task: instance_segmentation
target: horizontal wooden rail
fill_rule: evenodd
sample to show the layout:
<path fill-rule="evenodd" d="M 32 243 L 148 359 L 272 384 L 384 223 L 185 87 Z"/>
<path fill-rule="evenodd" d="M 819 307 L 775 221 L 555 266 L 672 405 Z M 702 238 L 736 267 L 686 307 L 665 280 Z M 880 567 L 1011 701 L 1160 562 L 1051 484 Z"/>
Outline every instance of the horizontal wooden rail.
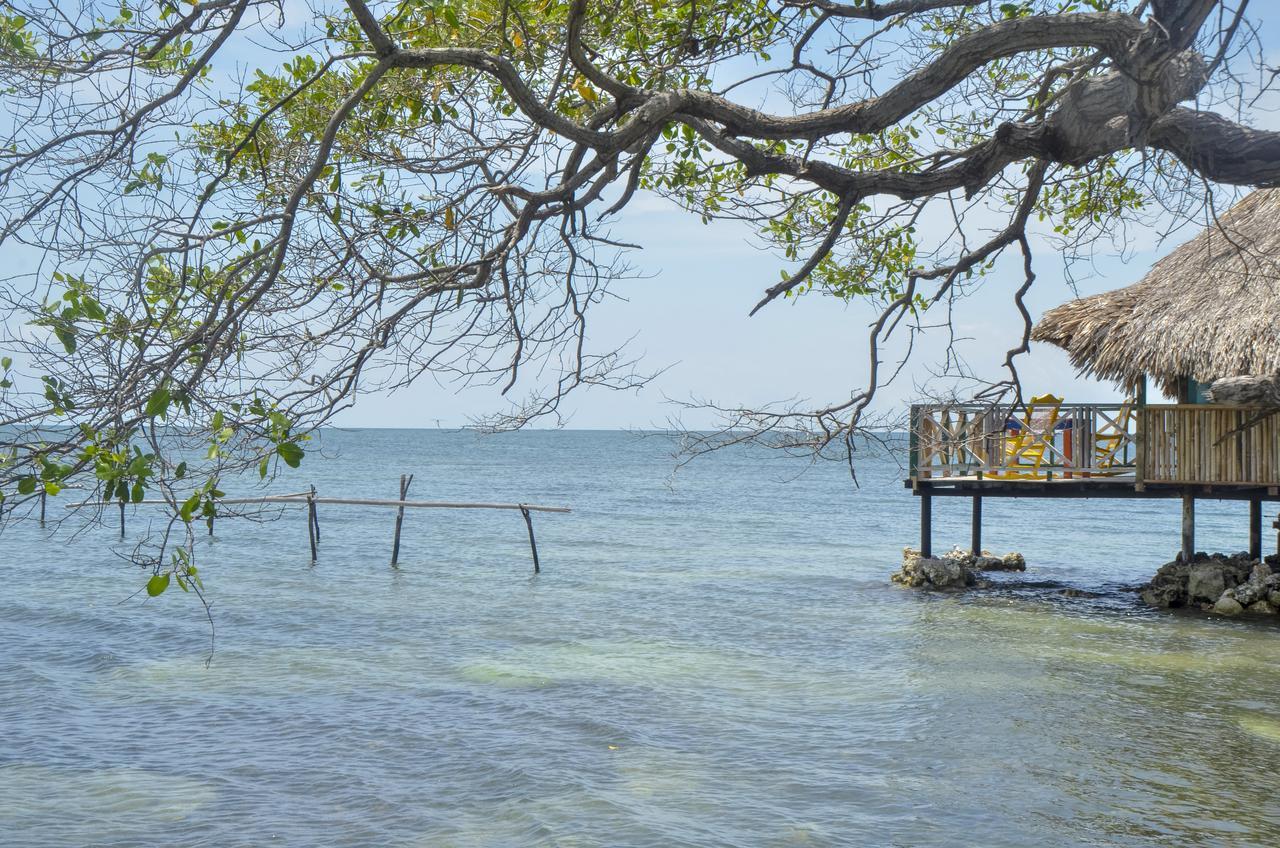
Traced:
<path fill-rule="evenodd" d="M 571 513 L 571 508 L 512 503 L 477 503 L 410 501 L 405 500 L 319 497 L 312 497 L 308 493 L 273 495 L 251 498 L 225 498 L 215 500 L 218 505 L 247 504 L 291 504 L 306 505 L 309 501 L 318 504 L 373 506 L 413 508 L 527 510 L 532 512 Z M 85 501 L 64 505 L 69 509 L 90 506 L 116 506 L 119 501 Z M 169 501 L 153 499 L 131 502 L 126 505 L 168 505 Z"/>
<path fill-rule="evenodd" d="M 388 499 L 335 498 L 318 496 L 309 499 L 317 504 L 326 504 L 423 508 L 520 510 L 557 513 L 571 513 L 571 508 L 512 503 L 468 503 L 411 501 Z M 283 496 L 267 496 L 256 501 L 266 503 L 307 503 L 308 495 L 285 495 Z M 218 503 L 228 503 L 221 499 Z"/>

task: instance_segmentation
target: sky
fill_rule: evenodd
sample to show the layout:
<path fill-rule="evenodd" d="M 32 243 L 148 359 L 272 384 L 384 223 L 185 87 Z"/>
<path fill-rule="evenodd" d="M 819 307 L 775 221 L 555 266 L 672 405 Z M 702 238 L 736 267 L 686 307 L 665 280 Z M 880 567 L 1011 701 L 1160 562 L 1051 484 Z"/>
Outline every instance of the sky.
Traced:
<path fill-rule="evenodd" d="M 564 404 L 562 421 L 546 419 L 532 425 L 587 429 L 666 428 L 677 418 L 683 427 L 706 428 L 716 423 L 711 412 L 682 409 L 680 402 L 707 401 L 736 406 L 758 406 L 777 402 L 806 401 L 821 405 L 843 399 L 866 385 L 868 327 L 879 311 L 870 303 L 841 301 L 815 294 L 771 304 L 752 317 L 747 314 L 784 268 L 795 268 L 771 252 L 751 227 L 731 222 L 701 223 L 697 217 L 656 196 L 640 194 L 615 221 L 612 236 L 644 246 L 627 257 L 639 274 L 611 285 L 613 298 L 592 308 L 588 341 L 597 353 L 623 345 L 644 371 L 661 372 L 641 390 L 619 392 L 595 387 L 575 391 Z M 440 384 L 426 378 L 393 394 L 365 394 L 333 423 L 350 427 L 460 427 L 506 406 L 495 387 Z M 1021 324 L 1012 296 L 1022 281 L 1021 258 L 1009 250 L 978 290 L 955 305 L 954 325 L 961 352 L 973 373 L 999 380 L 1006 350 L 1020 340 Z M 1095 265 L 1082 277 L 1076 267 L 1079 294 L 1086 295 L 1137 282 L 1159 258 L 1196 233 L 1190 225 L 1163 241 L 1156 232 L 1131 232 L 1121 245 L 1100 247 Z M 1026 395 L 1052 392 L 1075 402 L 1119 400 L 1115 387 L 1078 376 L 1059 348 L 1035 344 L 1017 363 Z M 892 413 L 923 397 L 944 356 L 947 339 L 944 329 L 925 334 L 908 366 L 894 384 L 878 391 L 875 410 Z M 1048 243 L 1036 240 L 1036 283 L 1026 301 L 1034 319 L 1073 296 L 1060 255 Z M 1254 10 L 1254 19 L 1262 19 L 1264 44 L 1280 43 L 1280 17 Z M 1261 104 L 1254 124 L 1280 128 L 1280 122 Z M 991 228 L 1003 226 L 1004 216 L 991 216 Z"/>
<path fill-rule="evenodd" d="M 879 312 L 872 305 L 813 295 L 774 303 L 750 318 L 749 311 L 787 265 L 771 252 L 751 228 L 728 221 L 702 225 L 697 217 L 654 195 L 640 196 L 619 218 L 612 234 L 644 247 L 628 256 L 643 278 L 619 280 L 610 289 L 617 299 L 595 306 L 589 339 L 599 351 L 622 344 L 641 359 L 641 369 L 662 372 L 643 389 L 622 392 L 593 388 L 575 392 L 564 405 L 562 421 L 544 420 L 532 426 L 584 429 L 661 429 L 673 423 L 695 429 L 715 426 L 715 414 L 684 408 L 680 402 L 707 401 L 740 407 L 799 400 L 822 404 L 844 399 L 866 385 L 868 326 Z M 958 303 L 953 317 L 960 350 L 971 370 L 984 378 L 1001 379 L 1005 352 L 1020 341 L 1021 323 L 1012 296 L 1023 280 L 1020 254 L 1011 249 L 977 292 Z M 435 384 L 424 380 L 398 393 L 367 395 L 334 423 L 356 427 L 459 427 L 504 407 L 496 389 Z M 1187 225 L 1165 238 L 1171 219 L 1163 219 L 1149 232 L 1131 232 L 1119 246 L 1102 245 L 1090 269 L 1073 268 L 1077 292 L 1083 296 L 1138 282 L 1153 263 L 1199 231 Z M 1079 376 L 1059 348 L 1033 342 L 1031 352 L 1016 361 L 1026 396 L 1051 392 L 1074 402 L 1107 402 L 1121 399 L 1115 386 Z M 918 344 L 910 364 L 894 384 L 878 391 L 874 409 L 889 414 L 924 396 L 946 353 L 947 336 L 943 329 L 927 333 Z M 1026 300 L 1033 319 L 1074 296 L 1061 255 L 1044 241 L 1036 241 L 1036 282 Z M 1264 45 L 1280 44 L 1280 17 L 1255 11 Z M 1255 126 L 1280 128 L 1265 102 L 1254 111 Z M 992 217 L 992 229 L 1002 226 L 1003 217 Z"/>

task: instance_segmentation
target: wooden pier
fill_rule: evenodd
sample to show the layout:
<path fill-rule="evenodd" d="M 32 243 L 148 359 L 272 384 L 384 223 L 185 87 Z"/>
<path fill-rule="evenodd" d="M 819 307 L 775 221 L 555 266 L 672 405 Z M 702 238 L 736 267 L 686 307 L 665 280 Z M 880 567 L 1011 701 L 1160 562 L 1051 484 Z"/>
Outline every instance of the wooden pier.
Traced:
<path fill-rule="evenodd" d="M 243 506 L 305 506 L 308 538 L 312 563 L 317 562 L 320 543 L 319 505 L 395 508 L 396 512 L 390 566 L 398 567 L 405 509 L 499 510 L 520 512 L 526 527 L 535 575 L 541 572 L 540 562 L 532 519 L 533 512 L 571 514 L 571 508 L 521 503 L 435 501 L 411 501 L 406 498 L 413 475 L 402 475 L 400 481 L 400 498 L 394 499 L 320 496 L 314 485 L 302 492 L 244 497 L 223 497 L 215 499 L 218 507 Z M 176 506 L 176 502 L 163 499 L 146 499 L 129 503 L 119 502 L 120 538 L 125 538 L 125 507 L 140 505 Z M 64 504 L 68 510 L 95 508 L 100 510 L 118 503 L 93 500 Z M 233 517 L 231 513 L 218 511 L 219 518 Z M 43 497 L 41 503 L 41 521 L 45 520 Z M 213 532 L 213 518 L 208 520 L 210 536 Z"/>
<path fill-rule="evenodd" d="M 920 404 L 911 408 L 910 473 L 905 483 L 921 500 L 921 550 L 924 557 L 932 554 L 932 497 L 969 497 L 973 505 L 971 547 L 976 554 L 980 549 L 983 497 L 1060 498 L 1161 498 L 1182 500 L 1181 553 L 1188 560 L 1195 552 L 1195 501 L 1200 499 L 1249 501 L 1249 554 L 1261 558 L 1262 502 L 1280 502 L 1280 410 L 1201 404 L 1144 404 L 1141 398 L 1129 404 L 1040 403 L 1016 409 L 978 404 Z"/>

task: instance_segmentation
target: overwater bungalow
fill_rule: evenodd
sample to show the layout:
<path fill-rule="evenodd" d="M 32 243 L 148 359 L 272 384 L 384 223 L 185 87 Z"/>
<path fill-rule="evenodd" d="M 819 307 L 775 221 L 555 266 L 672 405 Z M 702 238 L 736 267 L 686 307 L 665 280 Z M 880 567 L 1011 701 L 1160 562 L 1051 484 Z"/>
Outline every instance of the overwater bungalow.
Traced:
<path fill-rule="evenodd" d="M 931 555 L 931 497 L 938 496 L 972 497 L 974 552 L 981 547 L 981 506 L 983 497 L 1088 498 L 1180 498 L 1183 504 L 1182 557 L 1193 556 L 1196 499 L 1246 500 L 1250 503 L 1249 548 L 1255 559 L 1261 555 L 1261 517 L 1263 501 L 1280 501 L 1280 413 L 1274 378 L 1280 374 L 1280 188 L 1249 194 L 1208 228 L 1156 264 L 1142 280 L 1127 287 L 1068 302 L 1047 312 L 1033 330 L 1032 339 L 1062 347 L 1082 373 L 1118 384 L 1128 399 L 1120 403 L 1090 403 L 1044 395 L 1014 406 L 949 403 L 912 406 L 909 488 L 921 499 L 921 553 Z"/>

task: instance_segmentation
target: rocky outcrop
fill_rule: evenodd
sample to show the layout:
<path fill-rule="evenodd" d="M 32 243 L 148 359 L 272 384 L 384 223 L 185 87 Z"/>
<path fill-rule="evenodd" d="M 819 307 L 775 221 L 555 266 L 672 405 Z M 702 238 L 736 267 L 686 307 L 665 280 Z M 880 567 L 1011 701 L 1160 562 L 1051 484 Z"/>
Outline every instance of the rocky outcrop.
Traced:
<path fill-rule="evenodd" d="M 1180 558 L 1161 567 L 1151 581 L 1141 591 L 1141 599 L 1149 605 L 1164 608 L 1193 607 L 1225 616 L 1246 615 L 1276 615 L 1280 607 L 1280 574 L 1273 571 L 1272 563 L 1253 560 L 1245 552 L 1230 556 L 1219 554 L 1197 554 L 1192 562 L 1185 562 Z"/>
<path fill-rule="evenodd" d="M 956 547 L 939 557 L 923 558 L 919 551 L 912 548 L 904 548 L 901 570 L 890 576 L 893 582 L 909 587 L 948 591 L 955 591 L 980 585 L 979 573 L 986 571 L 1024 571 L 1026 567 L 1025 559 L 1017 552 L 1001 557 L 992 556 L 988 550 L 977 556 Z"/>

